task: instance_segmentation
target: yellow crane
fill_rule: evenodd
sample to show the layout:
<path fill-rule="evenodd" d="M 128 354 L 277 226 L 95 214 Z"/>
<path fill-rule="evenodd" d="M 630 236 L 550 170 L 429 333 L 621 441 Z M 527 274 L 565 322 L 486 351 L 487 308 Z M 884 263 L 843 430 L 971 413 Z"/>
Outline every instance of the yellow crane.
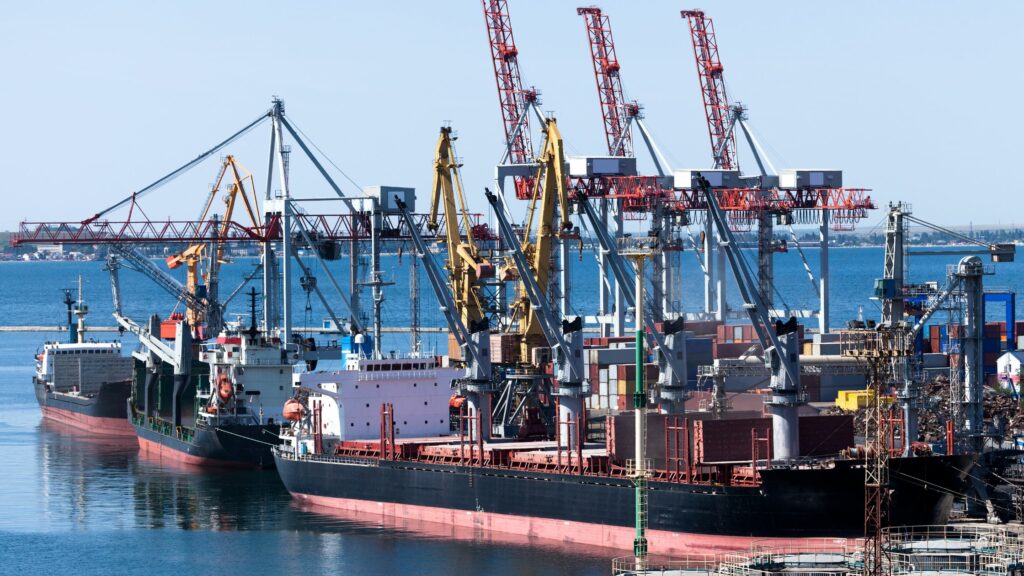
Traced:
<path fill-rule="evenodd" d="M 474 238 L 462 186 L 459 164 L 455 153 L 454 142 L 455 138 L 450 127 L 442 127 L 436 144 L 430 213 L 427 224 L 429 230 L 435 232 L 441 227 L 438 221 L 439 209 L 443 205 L 445 236 L 448 252 L 447 268 L 451 282 L 456 307 L 464 325 L 469 329 L 485 320 L 484 306 L 478 290 L 480 280 L 495 277 L 495 268 L 482 254 Z M 460 231 L 460 221 L 465 232 L 465 240 Z"/>
<path fill-rule="evenodd" d="M 562 138 L 555 119 L 548 118 L 545 125 L 543 146 L 539 157 L 533 193 L 529 202 L 526 220 L 521 242 L 524 254 L 532 267 L 530 271 L 541 290 L 547 291 L 553 266 L 552 257 L 553 239 L 574 230 L 569 218 L 570 210 L 567 188 L 566 162 Z M 511 306 L 511 319 L 520 319 L 520 332 L 522 339 L 520 346 L 521 362 L 529 362 L 532 348 L 547 346 L 538 315 L 539 311 L 531 310 L 530 302 L 521 281 L 518 286 L 515 300 Z M 507 265 L 501 276 L 508 279 L 516 278 L 523 272 L 517 270 L 511 265 Z"/>
<path fill-rule="evenodd" d="M 212 187 L 198 221 L 205 222 L 208 216 L 218 218 L 211 210 L 225 180 L 229 173 L 232 181 L 223 197 L 224 213 L 218 222 L 217 239 L 207 255 L 207 243 L 194 243 L 181 252 L 166 259 L 167 268 L 175 269 L 183 265 L 187 266 L 186 288 L 206 305 L 202 308 L 189 308 L 185 314 L 190 326 L 197 327 L 205 324 L 211 332 L 216 333 L 221 327 L 223 320 L 218 298 L 218 277 L 220 265 L 225 262 L 224 249 L 237 200 L 241 198 L 251 225 L 257 234 L 261 233 L 261 222 L 258 216 L 259 208 L 251 173 L 229 154 L 223 161 L 218 175 Z"/>

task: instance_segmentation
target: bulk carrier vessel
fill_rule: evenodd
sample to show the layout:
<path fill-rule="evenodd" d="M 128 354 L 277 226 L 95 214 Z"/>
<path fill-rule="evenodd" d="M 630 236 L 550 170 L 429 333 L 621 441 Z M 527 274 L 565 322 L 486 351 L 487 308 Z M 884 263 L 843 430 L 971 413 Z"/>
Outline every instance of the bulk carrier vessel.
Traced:
<path fill-rule="evenodd" d="M 131 358 L 121 356 L 121 342 L 87 342 L 85 318 L 89 312 L 82 295 L 82 282 L 79 276 L 77 301 L 72 298 L 70 289 L 65 291 L 65 303 L 67 307 L 68 342 L 48 342 L 36 357 L 36 372 L 32 379 L 35 394 L 44 418 L 94 434 L 129 437 L 135 434 L 125 415 L 124 407 L 132 386 Z"/>
<path fill-rule="evenodd" d="M 464 438 L 447 435 L 447 405 L 412 388 L 414 379 L 421 389 L 432 390 L 443 380 L 432 359 L 424 364 L 378 362 L 347 373 L 315 374 L 303 379 L 304 408 L 291 410 L 302 417 L 283 433 L 285 443 L 273 449 L 277 468 L 288 491 L 301 503 L 385 518 L 436 522 L 487 531 L 506 532 L 587 545 L 629 548 L 634 536 L 635 491 L 626 464 L 602 445 L 583 442 L 567 450 L 552 442 L 481 441 L 470 438 L 467 425 Z M 688 465 L 693 454 L 660 460 L 647 486 L 651 553 L 674 554 L 748 548 L 752 540 L 862 536 L 864 523 L 864 460 L 831 457 L 806 458 L 793 465 L 777 465 L 763 460 Z M 962 494 L 972 455 L 891 458 L 891 504 L 889 522 L 893 525 L 945 524 L 956 494 Z"/>

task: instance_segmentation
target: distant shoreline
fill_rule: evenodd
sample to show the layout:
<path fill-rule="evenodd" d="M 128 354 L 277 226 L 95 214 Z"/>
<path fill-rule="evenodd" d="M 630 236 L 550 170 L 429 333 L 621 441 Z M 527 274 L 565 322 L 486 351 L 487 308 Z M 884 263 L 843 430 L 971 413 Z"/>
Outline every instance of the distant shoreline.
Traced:
<path fill-rule="evenodd" d="M 20 257 L 0 257 L 0 264 L 4 263 L 53 262 L 102 262 L 103 258 L 85 259 L 62 259 L 58 258 L 32 259 L 26 260 Z M 912 244 L 907 247 L 911 248 L 948 249 L 952 250 L 975 245 L 963 243 L 965 244 Z M 829 250 L 856 249 L 879 249 L 884 248 L 884 244 L 859 244 L 855 245 L 830 245 Z M 819 244 L 812 242 L 794 244 L 791 240 L 786 244 L 794 247 L 798 246 L 802 249 L 820 249 Z M 381 256 L 399 256 L 398 252 L 383 252 Z M 237 256 L 236 259 L 256 259 L 257 255 L 250 256 Z M 150 256 L 151 259 L 159 259 L 163 256 Z M 586 248 L 593 251 L 597 246 Z M 747 247 L 743 250 L 752 250 L 752 247 Z M 684 251 L 693 251 L 692 247 Z"/>

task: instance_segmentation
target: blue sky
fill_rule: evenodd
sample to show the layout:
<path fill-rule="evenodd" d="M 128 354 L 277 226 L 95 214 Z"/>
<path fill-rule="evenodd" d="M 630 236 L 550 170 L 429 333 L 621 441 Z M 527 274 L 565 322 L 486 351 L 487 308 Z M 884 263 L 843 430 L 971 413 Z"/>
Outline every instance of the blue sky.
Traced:
<path fill-rule="evenodd" d="M 272 95 L 284 97 L 289 117 L 358 184 L 409 185 L 420 190 L 420 211 L 426 211 L 433 147 L 440 123 L 450 120 L 460 135 L 458 151 L 465 161 L 463 175 L 475 209 L 484 211 L 483 186 L 491 186 L 503 136 L 480 2 L 455 2 L 186 2 L 7 2 L 0 26 L 5 124 L 0 157 L 6 206 L 0 215 L 0 229 L 13 229 L 20 220 L 81 220 L 178 166 L 267 109 Z M 1015 108 L 1020 101 L 1023 3 L 1015 2 L 707 2 L 700 6 L 714 18 L 730 97 L 749 106 L 750 120 L 777 167 L 843 168 L 847 185 L 871 188 L 877 202 L 911 201 L 918 216 L 944 224 L 1024 224 L 1017 212 L 1021 184 L 1013 180 L 1024 124 Z M 599 4 L 611 18 L 626 92 L 645 105 L 647 122 L 674 167 L 707 167 L 710 153 L 688 32 L 677 2 L 606 0 Z M 554 111 L 571 153 L 601 154 L 605 147 L 583 24 L 574 2 L 509 0 L 524 80 L 543 91 L 543 109 Z M 217 168 L 215 160 L 142 202 L 150 217 L 195 218 Z M 263 128 L 229 149 L 261 179 L 265 178 L 269 132 Z M 327 194 L 308 166 L 295 159 L 292 186 L 298 196 Z"/>

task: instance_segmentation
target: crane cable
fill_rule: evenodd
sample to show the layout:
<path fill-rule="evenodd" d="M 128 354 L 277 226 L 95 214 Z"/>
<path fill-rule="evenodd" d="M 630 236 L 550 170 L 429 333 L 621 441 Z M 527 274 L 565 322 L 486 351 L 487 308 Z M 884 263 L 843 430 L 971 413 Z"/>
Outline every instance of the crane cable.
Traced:
<path fill-rule="evenodd" d="M 140 197 L 159 188 L 175 179 L 247 133 L 271 116 L 269 111 L 216 145 L 200 154 L 195 158 L 155 181 L 130 195 L 126 198 L 84 220 L 82 224 L 88 224 L 129 203 L 133 203 Z"/>

